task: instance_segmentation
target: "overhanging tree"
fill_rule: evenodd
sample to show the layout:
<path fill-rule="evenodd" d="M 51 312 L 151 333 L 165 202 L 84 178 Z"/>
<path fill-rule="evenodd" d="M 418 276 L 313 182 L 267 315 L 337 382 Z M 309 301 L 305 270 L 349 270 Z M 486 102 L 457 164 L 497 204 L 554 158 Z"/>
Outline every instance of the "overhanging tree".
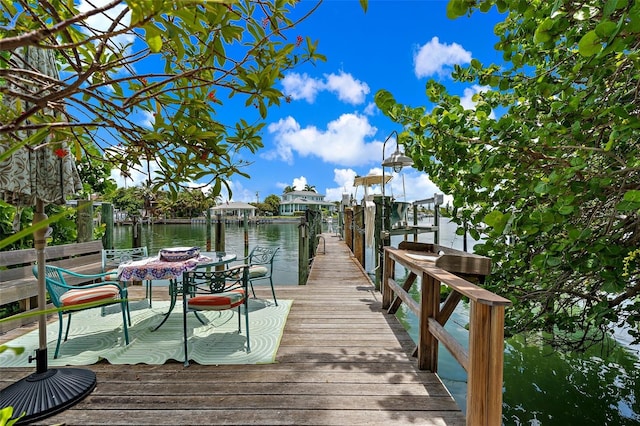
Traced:
<path fill-rule="evenodd" d="M 265 203 L 268 207 L 267 211 L 274 215 L 277 215 L 279 211 L 279 207 L 281 202 L 281 198 L 277 195 L 273 194 L 269 194 L 264 200 L 264 205 Z"/>
<path fill-rule="evenodd" d="M 285 98 L 275 85 L 284 72 L 304 62 L 324 59 L 316 50 L 316 43 L 292 32 L 297 23 L 311 14 L 320 3 L 300 3 L 296 0 L 182 1 L 136 0 L 102 2 L 94 8 L 79 11 L 77 2 L 56 1 L 3 1 L 0 26 L 0 92 L 7 102 L 0 103 L 0 134 L 3 140 L 12 140 L 14 144 L 1 150 L 12 149 L 22 144 L 34 146 L 63 140 L 72 142 L 74 154 L 79 158 L 95 156 L 92 146 L 101 147 L 100 157 L 127 174 L 132 169 L 144 169 L 145 161 L 154 160 L 160 165 L 152 185 L 156 188 L 165 187 L 175 193 L 182 184 L 195 180 L 213 185 L 215 197 L 229 177 L 235 174 L 245 175 L 241 167 L 247 163 L 237 153 L 252 153 L 262 147 L 260 133 L 269 107 L 280 104 Z M 61 68 L 61 80 L 54 81 L 34 68 L 27 69 L 11 58 L 27 49 L 35 47 L 54 51 Z M 234 117 L 224 113 L 223 106 L 236 102 L 247 107 L 242 116 Z M 29 81 L 43 81 L 47 91 L 29 90 Z M 53 108 L 60 113 L 55 117 L 44 112 L 45 107 Z M 28 138 L 20 137 L 27 129 L 34 135 Z M 108 25 L 97 25 L 98 18 Z M 11 87 L 25 88 L 17 92 Z"/>
<path fill-rule="evenodd" d="M 497 7 L 505 19 L 494 27 L 500 41 L 494 47 L 503 53 L 505 64 L 483 64 L 475 58 L 467 67 L 456 66 L 451 76 L 456 82 L 480 84 L 485 88 L 475 96 L 475 109 L 467 109 L 437 81 L 429 80 L 425 89 L 431 108 L 399 105 L 389 91 L 379 91 L 375 101 L 387 116 L 405 127 L 399 137 L 418 169 L 426 172 L 442 191 L 453 196 L 454 221 L 468 226 L 476 239 L 482 226 L 488 226 L 486 240 L 474 250 L 493 259 L 493 272 L 486 282 L 489 289 L 510 298 L 515 305 L 507 311 L 507 328 L 510 333 L 541 330 L 556 343 L 579 349 L 606 336 L 616 326 L 628 328 L 637 343 L 639 339 L 640 301 L 640 83 L 640 2 L 628 0 L 545 1 L 541 0 L 450 0 L 447 13 L 452 19 Z"/>

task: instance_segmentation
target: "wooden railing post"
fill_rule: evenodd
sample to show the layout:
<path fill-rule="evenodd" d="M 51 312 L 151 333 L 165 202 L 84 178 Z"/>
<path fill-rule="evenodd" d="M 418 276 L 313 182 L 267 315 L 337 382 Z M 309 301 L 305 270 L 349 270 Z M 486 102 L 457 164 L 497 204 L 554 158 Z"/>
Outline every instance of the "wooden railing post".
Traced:
<path fill-rule="evenodd" d="M 429 318 L 436 318 L 439 312 L 440 288 L 440 282 L 435 279 L 426 273 L 422 273 L 421 305 L 419 320 L 420 330 L 419 328 L 418 351 L 418 367 L 422 370 L 429 370 L 434 373 L 437 373 L 438 355 L 438 341 L 430 329 L 429 324 Z"/>
<path fill-rule="evenodd" d="M 346 208 L 344 212 L 344 222 L 345 242 L 351 251 L 353 252 L 353 231 L 354 227 L 353 220 L 353 208 Z"/>
<path fill-rule="evenodd" d="M 215 225 L 215 236 L 214 247 L 215 251 L 225 251 L 225 224 L 223 220 L 223 217 L 221 213 L 217 213 L 217 219 Z"/>
<path fill-rule="evenodd" d="M 353 252 L 355 257 L 362 266 L 365 267 L 365 250 L 364 219 L 364 208 L 358 205 L 354 207 L 353 224 L 354 222 L 353 239 Z"/>
<path fill-rule="evenodd" d="M 382 294 L 382 309 L 388 309 L 392 303 L 393 293 L 392 289 L 390 288 L 388 280 L 394 278 L 395 274 L 395 261 L 390 258 L 389 253 L 385 251 L 384 254 L 384 261 L 380 268 L 383 270 L 380 287 L 381 286 L 380 290 Z"/>
<path fill-rule="evenodd" d="M 79 200 L 77 206 L 78 206 L 76 219 L 77 233 L 77 242 L 88 242 L 93 240 L 93 202 L 88 200 Z"/>
<path fill-rule="evenodd" d="M 467 388 L 467 425 L 501 425 L 502 402 L 504 335 L 504 306 L 491 306 L 471 301 L 470 312 L 470 321 L 471 325 L 469 334 L 469 362 Z"/>
<path fill-rule="evenodd" d="M 114 222 L 113 205 L 109 203 L 104 203 L 104 201 L 101 205 L 101 220 L 105 225 L 105 233 L 102 238 L 103 244 L 104 249 L 113 249 L 114 247 L 113 239 L 114 231 Z"/>
<path fill-rule="evenodd" d="M 503 378 L 504 348 L 504 330 L 505 306 L 494 306 L 491 308 L 490 343 L 491 353 L 489 363 L 489 376 L 487 400 L 488 400 L 488 425 L 499 425 L 502 421 Z"/>
<path fill-rule="evenodd" d="M 299 236 L 299 253 L 298 260 L 299 258 L 298 273 L 298 285 L 306 285 L 307 280 L 309 271 L 309 226 L 303 218 L 298 226 Z"/>

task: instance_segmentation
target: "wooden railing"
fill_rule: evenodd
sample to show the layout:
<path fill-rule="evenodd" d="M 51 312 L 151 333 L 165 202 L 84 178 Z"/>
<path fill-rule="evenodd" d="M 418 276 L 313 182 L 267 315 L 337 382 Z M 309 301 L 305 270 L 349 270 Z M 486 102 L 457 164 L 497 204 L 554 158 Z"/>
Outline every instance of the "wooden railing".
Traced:
<path fill-rule="evenodd" d="M 390 247 L 385 247 L 382 287 L 383 308 L 393 315 L 403 302 L 418 317 L 419 335 L 416 349 L 419 368 L 437 373 L 438 355 L 438 346 L 441 342 L 467 373 L 467 389 L 466 424 L 475 426 L 482 425 L 500 425 L 502 421 L 502 403 L 504 340 L 504 319 L 505 307 L 510 305 L 510 301 L 478 286 L 436 265 L 437 252 L 429 256 L 422 252 Z M 468 298 L 470 307 L 468 352 L 444 327 L 462 297 Z M 422 284 L 421 299 L 418 304 L 407 292 L 419 276 Z M 396 262 L 411 272 L 401 287 L 395 279 Z M 441 285 L 446 285 L 452 290 L 444 303 L 440 303 Z M 471 256 L 460 256 L 457 262 L 469 262 L 472 270 L 477 264 Z M 485 271 L 470 271 L 470 275 L 482 277 Z"/>
<path fill-rule="evenodd" d="M 36 262 L 36 249 L 24 249 L 22 250 L 0 251 L 0 307 L 18 301 L 22 312 L 34 312 L 37 308 L 38 284 L 32 270 Z M 47 264 L 58 266 L 85 274 L 94 274 L 102 271 L 102 253 L 103 245 L 101 240 L 68 244 L 46 247 L 45 254 Z M 0 326 L 0 334 L 37 320 L 37 316 L 13 319 L 17 314 L 5 319 Z M 80 278 L 70 278 L 69 283 L 76 285 L 85 284 L 94 281 Z"/>

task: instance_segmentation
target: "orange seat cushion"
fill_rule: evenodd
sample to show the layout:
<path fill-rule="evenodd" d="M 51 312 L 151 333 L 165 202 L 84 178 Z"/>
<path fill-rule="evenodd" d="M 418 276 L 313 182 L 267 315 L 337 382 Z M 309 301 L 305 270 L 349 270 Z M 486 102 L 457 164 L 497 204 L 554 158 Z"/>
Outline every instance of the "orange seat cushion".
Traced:
<path fill-rule="evenodd" d="M 110 270 L 105 272 L 109 275 L 105 275 L 103 279 L 106 281 L 118 281 L 118 270 L 116 269 L 114 270 Z"/>
<path fill-rule="evenodd" d="M 236 307 L 243 303 L 245 298 L 245 293 L 243 289 L 239 289 L 220 293 L 194 296 L 188 300 L 188 307 L 197 310 L 224 310 Z"/>
<path fill-rule="evenodd" d="M 60 298 L 61 302 L 63 306 L 70 306 L 112 299 L 118 299 L 120 296 L 120 292 L 118 287 L 114 285 L 109 284 L 103 286 L 85 289 L 75 289 L 65 292 Z"/>

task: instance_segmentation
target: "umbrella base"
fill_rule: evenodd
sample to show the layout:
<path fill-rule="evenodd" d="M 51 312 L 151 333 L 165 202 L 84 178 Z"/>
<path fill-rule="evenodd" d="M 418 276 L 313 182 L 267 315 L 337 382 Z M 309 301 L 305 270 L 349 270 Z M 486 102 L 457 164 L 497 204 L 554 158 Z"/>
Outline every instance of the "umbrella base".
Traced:
<path fill-rule="evenodd" d="M 36 372 L 12 384 L 0 391 L 0 409 L 9 406 L 13 406 L 13 418 L 17 417 L 24 413 L 18 424 L 30 423 L 36 420 L 48 417 L 67 409 L 91 393 L 97 382 L 95 373 L 90 370 L 75 368 L 64 368 L 60 369 L 49 369 L 41 373 Z"/>

